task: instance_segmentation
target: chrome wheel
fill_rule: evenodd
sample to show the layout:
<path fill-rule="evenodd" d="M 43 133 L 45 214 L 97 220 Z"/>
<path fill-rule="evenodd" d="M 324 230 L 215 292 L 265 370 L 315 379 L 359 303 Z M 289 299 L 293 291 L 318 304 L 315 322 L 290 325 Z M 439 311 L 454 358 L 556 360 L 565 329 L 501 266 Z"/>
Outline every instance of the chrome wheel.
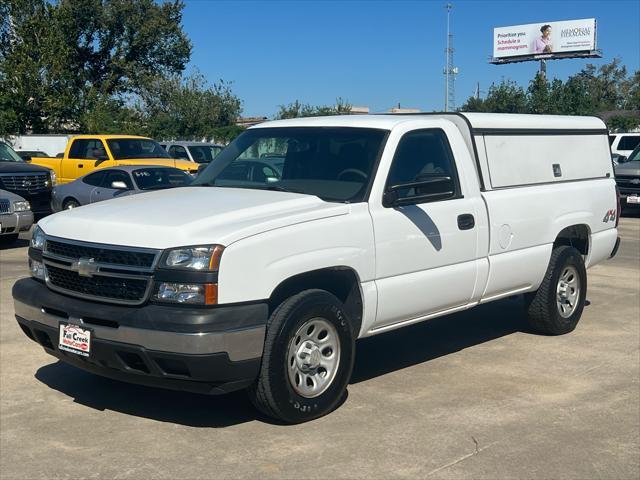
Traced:
<path fill-rule="evenodd" d="M 333 382 L 340 364 L 340 340 L 336 329 L 329 321 L 323 318 L 312 318 L 304 323 L 290 340 L 287 358 L 287 370 L 290 383 L 295 392 L 304 398 L 314 398 L 325 392 Z"/>
<path fill-rule="evenodd" d="M 558 281 L 556 292 L 557 304 L 558 311 L 563 318 L 567 318 L 571 316 L 577 307 L 580 295 L 580 278 L 576 269 L 572 266 L 566 266 L 563 270 Z"/>

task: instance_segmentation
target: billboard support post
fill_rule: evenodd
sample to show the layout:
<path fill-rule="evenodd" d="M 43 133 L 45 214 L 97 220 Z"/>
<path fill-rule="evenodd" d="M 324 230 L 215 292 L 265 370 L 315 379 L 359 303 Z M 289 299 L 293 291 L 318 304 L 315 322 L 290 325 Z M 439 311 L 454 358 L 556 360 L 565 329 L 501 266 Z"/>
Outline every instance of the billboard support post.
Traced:
<path fill-rule="evenodd" d="M 539 71 L 543 79 L 547 78 L 546 77 L 547 68 L 546 61 L 545 59 L 541 59 L 540 62 L 540 69 Z"/>

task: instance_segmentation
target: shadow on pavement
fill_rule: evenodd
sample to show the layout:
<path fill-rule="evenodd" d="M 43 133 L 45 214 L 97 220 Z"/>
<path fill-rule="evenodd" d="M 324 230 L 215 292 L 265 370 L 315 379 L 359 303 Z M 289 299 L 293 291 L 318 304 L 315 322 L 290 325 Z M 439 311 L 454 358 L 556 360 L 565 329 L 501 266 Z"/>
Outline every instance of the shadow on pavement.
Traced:
<path fill-rule="evenodd" d="M 10 243 L 3 243 L 1 238 L 0 241 L 0 250 L 7 250 L 21 248 L 28 247 L 30 242 L 26 239 L 25 239 L 20 238 L 15 241 Z"/>
<path fill-rule="evenodd" d="M 92 374 L 59 361 L 40 368 L 35 375 L 37 379 L 51 388 L 73 398 L 75 402 L 100 411 L 109 410 L 159 421 L 175 423 L 195 427 L 224 427 L 244 423 L 258 419 L 270 423 L 274 423 L 269 419 L 262 416 L 251 404 L 245 392 L 241 391 L 219 396 L 210 396 L 143 386 L 118 381 Z"/>
<path fill-rule="evenodd" d="M 210 396 L 141 386 L 113 380 L 86 372 L 61 362 L 55 362 L 40 368 L 34 377 L 49 387 L 73 398 L 75 402 L 100 411 L 109 410 L 135 416 L 196 427 L 224 427 L 257 420 L 273 424 L 279 424 L 256 411 L 243 391 L 221 396 Z M 464 312 L 434 319 L 395 331 L 358 341 L 356 359 L 351 384 L 359 383 L 379 376 L 446 355 L 516 332 L 532 333 L 527 326 L 521 296 L 474 308 Z"/>
<path fill-rule="evenodd" d="M 355 364 L 351 384 L 362 382 L 385 374 L 428 361 L 517 332 L 533 333 L 527 322 L 523 304 L 522 295 L 480 306 L 454 314 L 429 320 L 376 336 L 363 339 L 358 342 Z"/>

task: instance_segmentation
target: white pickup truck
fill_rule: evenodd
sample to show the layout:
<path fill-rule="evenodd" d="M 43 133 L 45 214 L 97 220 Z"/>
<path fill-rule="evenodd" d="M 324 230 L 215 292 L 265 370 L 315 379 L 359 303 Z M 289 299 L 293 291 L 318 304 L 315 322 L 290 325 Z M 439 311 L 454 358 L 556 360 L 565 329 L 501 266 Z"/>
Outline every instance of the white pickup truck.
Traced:
<path fill-rule="evenodd" d="M 29 250 L 31 278 L 19 280 L 13 288 L 16 318 L 26 335 L 63 361 L 92 372 L 135 383 L 214 394 L 247 388 L 254 404 L 269 415 L 291 423 L 307 421 L 332 411 L 344 396 L 354 364 L 356 340 L 510 296 L 525 293 L 528 320 L 542 334 L 556 335 L 573 331 L 582 314 L 587 288 L 586 269 L 614 255 L 619 243 L 617 228 L 619 209 L 606 127 L 598 118 L 452 113 L 448 114 L 337 116 L 267 122 L 247 130 L 214 159 L 192 186 L 118 199 L 55 214 L 39 222 Z"/>

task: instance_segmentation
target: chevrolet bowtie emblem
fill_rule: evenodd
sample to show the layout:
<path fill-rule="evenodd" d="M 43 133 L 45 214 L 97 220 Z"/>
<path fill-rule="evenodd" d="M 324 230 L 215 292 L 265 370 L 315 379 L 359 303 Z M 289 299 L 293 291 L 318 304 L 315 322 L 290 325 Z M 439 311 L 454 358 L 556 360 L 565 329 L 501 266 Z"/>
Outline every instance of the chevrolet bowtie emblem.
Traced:
<path fill-rule="evenodd" d="M 83 257 L 78 260 L 71 265 L 71 269 L 77 272 L 80 276 L 87 277 L 91 277 L 98 272 L 98 267 L 95 263 L 94 258 L 87 258 Z"/>

